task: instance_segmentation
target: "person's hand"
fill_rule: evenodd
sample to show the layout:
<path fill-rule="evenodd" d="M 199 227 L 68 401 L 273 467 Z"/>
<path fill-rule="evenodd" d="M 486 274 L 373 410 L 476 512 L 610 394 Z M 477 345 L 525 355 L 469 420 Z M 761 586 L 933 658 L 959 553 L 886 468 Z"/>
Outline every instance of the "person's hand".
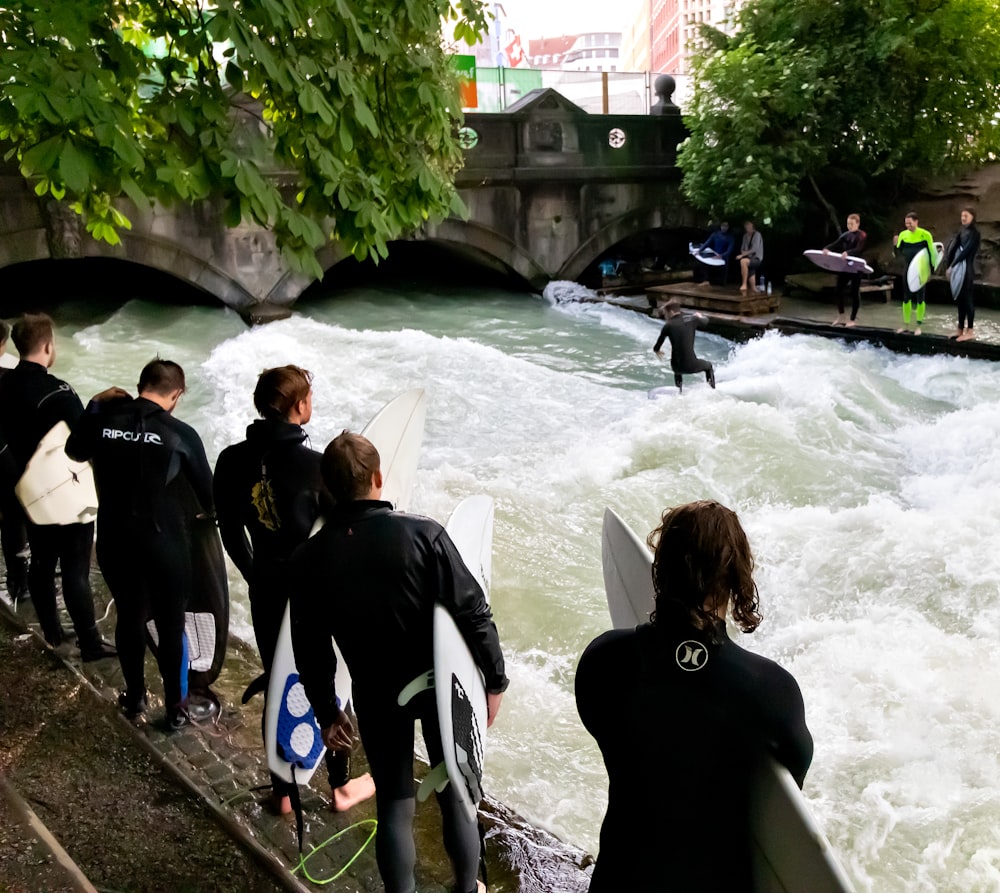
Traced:
<path fill-rule="evenodd" d="M 824 255 L 828 255 L 829 254 L 829 250 L 827 248 L 823 248 L 822 251 L 822 252 Z"/>
<path fill-rule="evenodd" d="M 944 275 L 946 279 L 950 280 L 952 269 L 949 265 L 944 272 Z"/>
<path fill-rule="evenodd" d="M 115 399 L 127 398 L 131 399 L 131 395 L 123 389 L 117 386 L 113 386 L 93 396 L 91 400 L 95 402 L 103 402 Z"/>
<path fill-rule="evenodd" d="M 659 357 L 657 358 L 663 359 L 663 352 L 659 350 L 653 352 Z"/>
<path fill-rule="evenodd" d="M 336 719 L 327 727 L 322 729 L 321 733 L 324 744 L 330 751 L 341 751 L 354 749 L 354 727 L 345 711 L 340 710 Z"/>
<path fill-rule="evenodd" d="M 501 702 L 503 697 L 503 693 L 499 693 L 495 694 L 487 693 L 487 728 L 492 727 L 500 708 Z"/>
<path fill-rule="evenodd" d="M 847 251 L 844 251 L 841 256 L 843 257 L 841 258 L 847 259 L 849 256 Z"/>

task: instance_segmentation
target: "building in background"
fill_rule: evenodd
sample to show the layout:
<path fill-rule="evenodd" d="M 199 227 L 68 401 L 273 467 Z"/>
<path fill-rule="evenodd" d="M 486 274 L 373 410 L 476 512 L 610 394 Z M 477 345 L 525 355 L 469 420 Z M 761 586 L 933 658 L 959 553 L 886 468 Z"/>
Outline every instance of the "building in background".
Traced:
<path fill-rule="evenodd" d="M 622 65 L 620 70 L 636 72 L 652 71 L 651 12 L 651 0 L 634 0 L 631 10 L 623 15 L 623 20 L 629 23 L 623 32 L 621 54 Z"/>
<path fill-rule="evenodd" d="M 623 70 L 621 59 L 622 32 L 589 32 L 581 34 L 534 40 L 529 41 L 528 62 L 531 67 L 544 70 L 581 71 L 607 71 L 614 72 Z"/>
<path fill-rule="evenodd" d="M 690 72 L 689 58 L 691 46 L 696 41 L 699 25 L 706 24 L 725 31 L 730 31 L 736 10 L 747 0 L 650 0 L 651 71 L 684 75 Z"/>

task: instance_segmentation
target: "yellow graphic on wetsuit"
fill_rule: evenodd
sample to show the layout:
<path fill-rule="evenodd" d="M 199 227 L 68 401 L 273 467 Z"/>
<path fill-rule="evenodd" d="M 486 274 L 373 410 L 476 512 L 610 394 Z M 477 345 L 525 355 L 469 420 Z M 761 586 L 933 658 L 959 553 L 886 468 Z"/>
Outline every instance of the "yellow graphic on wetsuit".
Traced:
<path fill-rule="evenodd" d="M 281 526 L 281 521 L 276 508 L 275 494 L 269 480 L 265 478 L 253 486 L 251 494 L 253 504 L 258 513 L 258 519 L 269 531 L 277 531 Z"/>

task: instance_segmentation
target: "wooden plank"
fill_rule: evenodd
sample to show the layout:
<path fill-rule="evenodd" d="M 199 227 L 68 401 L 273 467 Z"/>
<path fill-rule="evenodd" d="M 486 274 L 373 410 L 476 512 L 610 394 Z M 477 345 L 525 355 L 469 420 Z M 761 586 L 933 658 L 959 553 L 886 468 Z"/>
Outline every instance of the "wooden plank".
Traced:
<path fill-rule="evenodd" d="M 779 297 L 775 294 L 770 295 L 752 292 L 744 293 L 712 287 L 702 287 L 685 284 L 672 284 L 646 288 L 646 293 L 651 307 L 655 307 L 675 297 L 685 308 L 737 315 L 760 315 L 777 311 L 779 304 Z"/>

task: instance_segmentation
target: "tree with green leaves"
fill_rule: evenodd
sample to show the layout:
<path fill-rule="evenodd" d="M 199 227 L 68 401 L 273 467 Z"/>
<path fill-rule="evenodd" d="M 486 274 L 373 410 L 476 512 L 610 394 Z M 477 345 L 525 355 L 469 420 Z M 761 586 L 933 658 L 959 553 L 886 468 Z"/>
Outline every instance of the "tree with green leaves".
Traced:
<path fill-rule="evenodd" d="M 442 22 L 448 22 L 457 40 L 473 41 L 486 24 L 479 0 L 63 0 L 13 0 L 0 6 L 0 149 L 34 185 L 36 194 L 70 202 L 93 237 L 115 244 L 130 222 L 115 201 L 125 195 L 136 205 L 222 199 L 228 225 L 250 220 L 272 230 L 294 268 L 321 276 L 314 252 L 332 238 L 358 257 L 387 255 L 387 242 L 425 223 L 463 210 L 452 180 L 463 159 L 456 135 L 461 116 L 456 77 L 442 41 Z"/>
<path fill-rule="evenodd" d="M 804 206 L 817 201 L 841 225 L 830 197 L 856 203 L 873 189 L 890 194 L 909 180 L 996 160 L 1000 143 L 1000 2 L 993 0 L 752 0 L 736 14 L 732 35 L 704 26 L 693 66 L 694 96 L 686 120 L 691 132 L 678 154 L 685 192 L 694 204 L 721 214 L 748 213 L 781 225 L 801 216 Z"/>

